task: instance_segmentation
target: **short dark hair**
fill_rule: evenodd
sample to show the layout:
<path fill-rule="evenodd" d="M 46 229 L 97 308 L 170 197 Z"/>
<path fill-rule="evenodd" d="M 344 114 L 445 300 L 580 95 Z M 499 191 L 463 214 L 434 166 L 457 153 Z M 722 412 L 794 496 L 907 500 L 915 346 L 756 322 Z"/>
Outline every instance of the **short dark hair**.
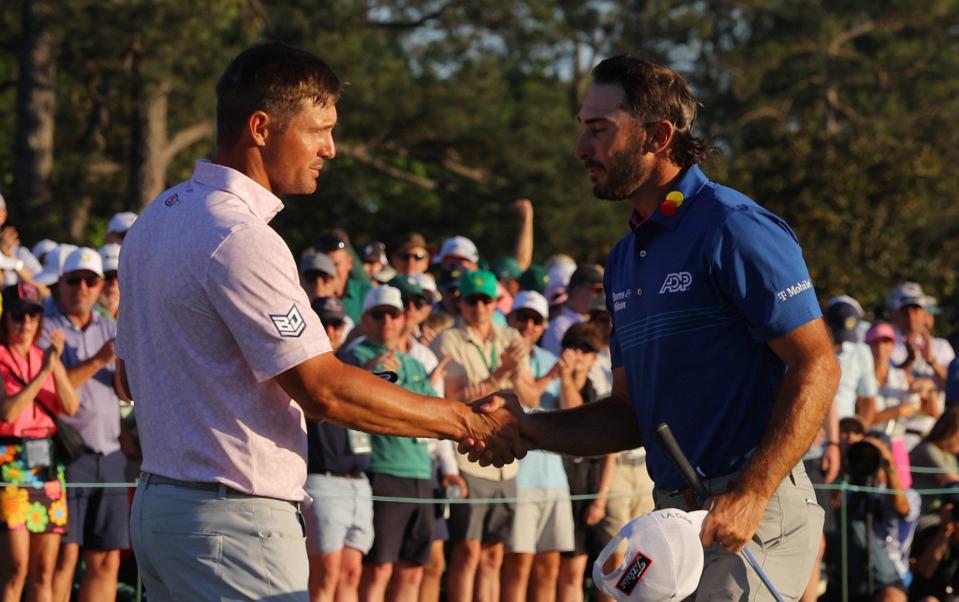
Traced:
<path fill-rule="evenodd" d="M 235 143 L 251 113 L 261 110 L 269 114 L 282 131 L 299 111 L 305 99 L 319 106 L 335 103 L 339 98 L 341 82 L 329 66 L 314 54 L 279 43 L 264 43 L 245 50 L 231 61 L 217 84 L 217 144 L 221 146 Z"/>
<path fill-rule="evenodd" d="M 703 139 L 692 135 L 699 104 L 686 82 L 678 73 L 665 65 L 651 60 L 627 55 L 619 55 L 602 60 L 592 71 L 593 81 L 599 84 L 618 84 L 623 88 L 626 98 L 624 109 L 641 122 L 669 120 L 676 130 L 670 150 L 670 157 L 678 166 L 685 167 L 706 161 L 715 149 Z"/>

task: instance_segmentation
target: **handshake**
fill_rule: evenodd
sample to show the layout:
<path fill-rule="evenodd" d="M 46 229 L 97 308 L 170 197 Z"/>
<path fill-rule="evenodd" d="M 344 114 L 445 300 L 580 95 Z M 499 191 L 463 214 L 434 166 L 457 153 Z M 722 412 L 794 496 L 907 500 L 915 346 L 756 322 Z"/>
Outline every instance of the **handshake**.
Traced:
<path fill-rule="evenodd" d="M 470 461 L 477 462 L 482 466 L 492 465 L 498 468 L 524 457 L 528 450 L 535 447 L 536 439 L 532 434 L 533 421 L 530 414 L 525 413 L 515 395 L 508 392 L 498 392 L 466 404 L 473 410 L 467 421 L 467 435 L 459 440 L 458 449 L 460 453 L 467 454 Z"/>

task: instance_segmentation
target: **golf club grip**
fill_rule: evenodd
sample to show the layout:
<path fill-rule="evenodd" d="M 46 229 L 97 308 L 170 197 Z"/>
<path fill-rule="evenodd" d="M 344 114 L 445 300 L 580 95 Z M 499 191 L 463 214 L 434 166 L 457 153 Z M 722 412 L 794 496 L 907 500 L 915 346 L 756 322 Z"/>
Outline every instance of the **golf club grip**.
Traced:
<path fill-rule="evenodd" d="M 667 454 L 668 454 L 686 482 L 689 485 L 698 501 L 702 504 L 708 495 L 706 490 L 699 476 L 689 462 L 672 433 L 668 425 L 664 422 L 659 424 L 656 430 L 656 435 Z"/>

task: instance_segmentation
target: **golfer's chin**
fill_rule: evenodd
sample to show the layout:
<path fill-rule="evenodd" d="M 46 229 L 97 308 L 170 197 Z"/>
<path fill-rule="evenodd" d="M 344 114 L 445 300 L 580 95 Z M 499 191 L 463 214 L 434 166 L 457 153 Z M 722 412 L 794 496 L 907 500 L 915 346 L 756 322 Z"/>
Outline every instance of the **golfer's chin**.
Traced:
<path fill-rule="evenodd" d="M 623 200 L 629 196 L 628 194 L 624 195 L 616 194 L 599 184 L 595 184 L 593 187 L 593 193 L 596 198 L 606 201 L 614 202 Z"/>

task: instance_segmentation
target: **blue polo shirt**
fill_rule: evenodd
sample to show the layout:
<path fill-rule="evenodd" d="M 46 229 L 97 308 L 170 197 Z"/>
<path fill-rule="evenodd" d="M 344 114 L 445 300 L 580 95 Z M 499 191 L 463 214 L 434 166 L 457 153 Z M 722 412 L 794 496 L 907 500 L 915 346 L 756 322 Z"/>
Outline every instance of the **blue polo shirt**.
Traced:
<path fill-rule="evenodd" d="M 648 455 L 648 468 L 658 488 L 677 489 L 686 485 L 654 437 L 654 430 L 662 421 L 667 423 L 690 461 L 705 478 L 722 476 L 740 469 L 760 442 L 787 366 L 773 353 L 767 343 L 822 315 L 796 236 L 785 222 L 739 192 L 710 181 L 695 164 L 682 173 L 673 190 L 682 193 L 683 200 L 672 216 L 663 213 L 663 205 L 646 222 L 637 224 L 634 215 L 633 231 L 616 244 L 610 253 L 605 272 L 607 303 L 614 327 L 610 343 L 613 368 L 623 367 Z"/>

